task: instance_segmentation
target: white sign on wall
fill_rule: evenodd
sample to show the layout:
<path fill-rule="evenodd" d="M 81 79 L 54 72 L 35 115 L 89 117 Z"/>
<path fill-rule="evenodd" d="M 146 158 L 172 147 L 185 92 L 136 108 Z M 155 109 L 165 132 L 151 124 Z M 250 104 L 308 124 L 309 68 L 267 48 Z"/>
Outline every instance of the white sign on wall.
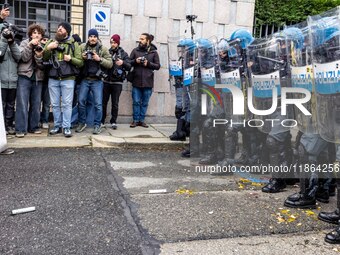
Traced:
<path fill-rule="evenodd" d="M 111 12 L 110 5 L 104 4 L 103 4 L 92 4 L 91 7 L 91 23 L 90 21 L 91 27 L 89 28 L 95 28 L 98 32 L 99 35 L 110 35 Z"/>

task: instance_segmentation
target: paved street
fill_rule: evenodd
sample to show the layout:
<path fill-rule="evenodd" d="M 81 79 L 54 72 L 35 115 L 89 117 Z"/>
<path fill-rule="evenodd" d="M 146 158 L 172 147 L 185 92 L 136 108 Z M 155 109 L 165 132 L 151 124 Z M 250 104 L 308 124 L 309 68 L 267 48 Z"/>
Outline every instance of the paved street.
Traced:
<path fill-rule="evenodd" d="M 295 210 L 285 211 L 282 205 L 283 199 L 298 188 L 290 186 L 285 192 L 275 195 L 264 194 L 260 192 L 261 184 L 249 182 L 237 175 L 218 177 L 203 173 L 196 173 L 190 165 L 196 163 L 179 157 L 177 151 L 130 150 L 118 149 L 63 148 L 57 149 L 49 148 L 32 149 L 18 149 L 16 154 L 1 158 L 0 195 L 0 254 L 171 254 L 282 254 L 282 249 L 286 249 L 289 254 L 300 253 L 311 254 L 338 254 L 338 247 L 324 243 L 324 234 L 334 227 L 316 220 L 317 211 Z M 35 205 L 36 211 L 11 217 L 11 210 Z M 332 197 L 330 205 L 320 204 L 321 210 L 332 210 L 335 206 L 335 199 Z M 259 182 L 267 177 L 254 176 Z"/>

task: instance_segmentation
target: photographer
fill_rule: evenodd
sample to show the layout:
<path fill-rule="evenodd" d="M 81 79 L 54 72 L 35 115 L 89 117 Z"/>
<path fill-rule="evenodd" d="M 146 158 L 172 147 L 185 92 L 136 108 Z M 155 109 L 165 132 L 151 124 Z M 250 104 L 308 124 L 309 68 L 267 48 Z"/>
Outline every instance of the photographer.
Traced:
<path fill-rule="evenodd" d="M 120 37 L 118 34 L 114 34 L 110 39 L 111 47 L 109 51 L 112 56 L 113 63 L 113 67 L 107 71 L 108 77 L 104 80 L 103 99 L 103 107 L 102 124 L 106 123 L 105 122 L 107 107 L 108 102 L 111 96 L 112 105 L 111 106 L 111 115 L 110 124 L 113 129 L 117 129 L 117 121 L 119 102 L 119 98 L 122 91 L 122 84 L 126 77 L 126 71 L 130 71 L 131 67 L 130 59 L 128 55 L 120 46 Z"/>
<path fill-rule="evenodd" d="M 59 24 L 55 37 L 55 40 L 49 40 L 45 45 L 43 57 L 44 63 L 50 68 L 49 73 L 49 92 L 53 111 L 54 123 L 54 128 L 50 129 L 50 134 L 54 135 L 61 132 L 61 128 L 63 128 L 64 137 L 71 137 L 72 133 L 70 129 L 71 125 L 72 105 L 74 90 L 76 76 L 80 73 L 78 71 L 83 65 L 83 60 L 81 56 L 81 49 L 71 36 L 71 25 L 65 21 Z M 61 98 L 62 102 L 60 105 L 60 99 Z"/>
<path fill-rule="evenodd" d="M 86 127 L 86 103 L 89 93 L 92 92 L 93 96 L 95 110 L 94 127 L 93 134 L 100 134 L 101 130 L 102 111 L 103 89 L 103 83 L 102 78 L 106 78 L 106 74 L 102 71 L 101 67 L 108 69 L 112 67 L 112 59 L 110 54 L 107 48 L 101 44 L 98 37 L 98 33 L 96 29 L 90 29 L 88 33 L 88 42 L 81 45 L 82 56 L 85 62 L 83 70 L 83 79 L 80 86 L 79 97 L 78 101 L 79 107 L 78 111 L 79 117 L 79 124 L 75 132 L 82 132 Z"/>
<path fill-rule="evenodd" d="M 9 14 L 9 8 L 5 5 L 1 7 L 7 7 L 1 9 L 1 18 L 0 29 L 1 33 L 0 42 L 0 71 L 2 104 L 5 124 L 6 133 L 15 134 L 14 123 L 15 111 L 15 103 L 17 83 L 18 78 L 17 69 L 18 63 L 21 57 L 21 53 L 18 45 L 14 41 L 14 34 L 8 27 L 8 23 L 4 20 Z"/>
<path fill-rule="evenodd" d="M 4 118 L 4 117 L 3 106 L 2 97 L 3 99 L 2 91 L 3 91 L 1 87 L 0 94 L 0 155 L 9 155 L 14 153 L 14 150 L 7 148 L 7 142 L 6 135 L 7 131 L 5 127 Z M 10 11 L 8 5 L 3 5 L 1 6 L 0 19 L 0 26 L 9 15 Z M 4 45 L 0 42 L 1 47 Z M 2 55 L 1 52 L 0 55 Z"/>
<path fill-rule="evenodd" d="M 137 48 L 133 49 L 130 55 L 131 62 L 134 68 L 132 73 L 133 77 L 131 81 L 133 87 L 132 91 L 133 107 L 133 121 L 130 125 L 131 129 L 137 126 L 148 128 L 148 125 L 144 121 L 152 91 L 154 84 L 154 70 L 160 70 L 160 62 L 159 57 L 156 46 L 151 43 L 153 40 L 153 36 L 147 33 L 140 34 L 139 43 Z"/>
<path fill-rule="evenodd" d="M 40 41 L 44 35 L 44 29 L 39 25 L 33 24 L 28 27 L 28 39 L 22 41 L 19 47 L 22 55 L 18 68 L 18 73 L 19 77 L 18 82 L 16 104 L 17 104 L 15 121 L 16 125 L 16 137 L 22 138 L 27 132 L 38 134 L 42 133 L 39 128 L 40 110 L 42 87 L 42 83 L 44 79 L 44 70 L 42 58 L 43 52 L 43 48 Z"/>

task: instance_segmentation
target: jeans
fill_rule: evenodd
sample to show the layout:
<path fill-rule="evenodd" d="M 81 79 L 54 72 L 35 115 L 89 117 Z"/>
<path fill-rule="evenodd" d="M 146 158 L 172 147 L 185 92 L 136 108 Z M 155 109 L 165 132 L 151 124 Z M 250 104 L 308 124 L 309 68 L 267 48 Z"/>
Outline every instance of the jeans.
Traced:
<path fill-rule="evenodd" d="M 53 112 L 54 122 L 54 127 L 71 128 L 72 103 L 74 91 L 75 80 L 58 80 L 50 78 L 49 81 L 49 91 L 52 108 Z"/>
<path fill-rule="evenodd" d="M 42 83 L 41 81 L 34 81 L 24 77 L 19 76 L 18 81 L 16 103 L 16 107 L 15 126 L 16 132 L 25 133 L 33 131 L 39 129 L 40 110 Z"/>
<path fill-rule="evenodd" d="M 103 95 L 103 112 L 102 121 L 103 125 L 105 122 L 107 111 L 107 105 L 111 95 L 111 116 L 110 123 L 116 123 L 118 115 L 119 99 L 120 95 L 122 91 L 122 83 L 117 83 L 113 84 L 107 83 L 104 82 Z"/>
<path fill-rule="evenodd" d="M 96 126 L 100 126 L 101 124 L 102 117 L 103 83 L 101 80 L 90 80 L 84 79 L 81 83 L 79 93 L 79 102 L 78 109 L 79 123 L 83 123 L 82 124 L 86 122 L 86 108 L 88 96 L 90 92 L 91 91 L 93 95 L 94 110 L 94 125 Z"/>
<path fill-rule="evenodd" d="M 149 100 L 151 96 L 152 92 L 152 88 L 143 88 L 133 87 L 132 90 L 133 110 L 133 118 L 134 122 L 144 122 L 145 116 L 147 111 Z"/>
<path fill-rule="evenodd" d="M 48 84 L 43 84 L 42 89 L 41 97 L 42 107 L 40 118 L 40 122 L 43 123 L 48 123 L 49 121 L 50 105 L 51 103 L 49 93 Z"/>
<path fill-rule="evenodd" d="M 15 113 L 14 108 L 15 110 L 16 89 L 3 89 L 2 87 L 1 92 L 2 99 L 3 115 L 4 116 L 6 131 L 8 127 L 12 127 L 14 126 L 13 122 L 14 122 Z"/>

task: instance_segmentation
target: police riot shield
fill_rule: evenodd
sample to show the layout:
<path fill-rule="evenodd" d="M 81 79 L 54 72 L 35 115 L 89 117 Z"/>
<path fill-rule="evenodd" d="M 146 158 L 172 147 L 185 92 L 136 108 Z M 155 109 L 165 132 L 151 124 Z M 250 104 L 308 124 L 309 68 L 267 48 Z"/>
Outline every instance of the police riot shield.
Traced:
<path fill-rule="evenodd" d="M 285 108 L 286 112 L 281 111 L 281 89 L 284 87 L 290 86 L 288 79 L 289 74 L 287 66 L 287 55 L 285 42 L 285 38 L 281 35 L 277 33 L 266 39 L 256 39 L 252 44 L 248 46 L 247 57 L 249 71 L 251 78 L 251 88 L 248 89 L 248 106 L 255 116 L 253 121 L 247 121 L 250 126 L 258 127 L 261 132 L 275 134 L 286 132 L 294 125 L 293 114 L 293 110 L 289 107 Z"/>
<path fill-rule="evenodd" d="M 311 99 L 303 105 L 311 115 L 309 115 L 303 112 L 294 104 L 294 115 L 297 122 L 298 129 L 305 134 L 317 134 L 317 121 L 316 102 L 315 85 L 313 77 L 313 71 L 311 49 L 310 30 L 306 22 L 303 22 L 290 27 L 285 28 L 282 33 L 285 37 L 289 59 L 288 63 L 290 67 L 291 81 L 292 88 L 301 88 L 309 91 L 311 95 Z M 306 98 L 306 95 L 302 93 L 293 93 L 293 98 L 298 99 Z"/>
<path fill-rule="evenodd" d="M 313 53 L 313 58 L 316 98 L 318 122 L 318 130 L 321 137 L 327 141 L 338 143 L 340 142 L 340 69 L 340 30 L 339 7 L 336 8 L 322 14 L 310 17 L 308 21 L 311 28 L 311 34 Z"/>
<path fill-rule="evenodd" d="M 170 89 L 173 90 L 173 88 L 178 88 L 183 86 L 183 70 L 182 66 L 184 51 L 185 53 L 185 46 L 179 46 L 179 42 L 183 40 L 185 38 L 181 37 L 168 37 L 168 57 L 169 75 L 169 79 L 171 87 Z"/>

